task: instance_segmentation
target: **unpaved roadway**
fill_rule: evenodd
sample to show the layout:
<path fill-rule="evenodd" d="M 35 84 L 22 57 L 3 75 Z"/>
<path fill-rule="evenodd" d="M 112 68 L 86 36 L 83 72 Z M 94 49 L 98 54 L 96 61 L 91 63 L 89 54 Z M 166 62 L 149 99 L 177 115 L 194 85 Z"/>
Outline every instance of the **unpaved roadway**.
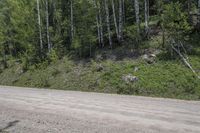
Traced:
<path fill-rule="evenodd" d="M 200 133 L 200 102 L 194 101 L 186 101 L 166 99 L 152 98 L 129 96 L 123 96 L 106 94 L 90 93 L 67 91 L 25 88 L 9 87 L 0 86 L 0 132 L 5 133 Z"/>

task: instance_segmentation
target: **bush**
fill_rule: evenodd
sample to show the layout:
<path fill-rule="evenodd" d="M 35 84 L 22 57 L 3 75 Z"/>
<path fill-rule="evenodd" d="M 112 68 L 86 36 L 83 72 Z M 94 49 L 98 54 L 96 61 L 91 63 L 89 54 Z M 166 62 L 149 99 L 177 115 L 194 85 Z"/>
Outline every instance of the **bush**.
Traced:
<path fill-rule="evenodd" d="M 55 50 L 52 49 L 50 52 L 50 53 L 47 54 L 47 59 L 49 63 L 54 62 L 58 60 L 58 57 Z"/>
<path fill-rule="evenodd" d="M 191 28 L 189 23 L 187 13 L 184 8 L 183 10 L 183 5 L 181 3 L 177 2 L 169 2 L 171 3 L 164 6 L 164 11 L 162 17 L 162 22 L 164 29 L 165 33 L 165 37 L 168 41 L 171 41 L 171 39 L 175 40 L 175 42 L 183 41 L 187 40 L 187 35 L 191 32 Z M 168 42 L 170 43 L 172 42 Z"/>

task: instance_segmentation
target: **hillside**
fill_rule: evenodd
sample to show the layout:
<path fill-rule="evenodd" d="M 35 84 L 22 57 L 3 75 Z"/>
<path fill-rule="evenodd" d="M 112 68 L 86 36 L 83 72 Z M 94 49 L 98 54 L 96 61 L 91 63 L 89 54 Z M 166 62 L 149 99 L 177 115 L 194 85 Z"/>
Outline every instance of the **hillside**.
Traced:
<path fill-rule="evenodd" d="M 182 61 L 180 58 L 175 59 L 165 58 L 167 57 L 163 51 L 158 52 L 158 48 L 154 49 L 156 40 L 152 39 L 151 48 L 144 48 L 140 54 L 135 55 L 130 48 L 124 53 L 124 47 L 119 47 L 113 50 L 99 51 L 95 58 L 87 59 L 75 59 L 66 56 L 49 64 L 46 62 L 32 66 L 26 71 L 23 70 L 23 64 L 15 60 L 9 61 L 9 68 L 0 72 L 0 84 L 3 85 L 19 86 L 34 87 L 68 90 L 84 91 L 108 93 L 126 94 L 133 95 L 151 96 L 172 98 L 200 100 L 200 81 Z M 189 55 L 190 62 L 195 70 L 200 74 L 200 48 L 196 48 L 196 54 Z M 157 56 L 147 60 L 144 55 L 154 54 Z M 138 79 L 132 81 L 129 79 L 123 79 L 127 76 L 134 76 Z"/>
<path fill-rule="evenodd" d="M 56 0 L 36 0 L 32 1 L 28 0 L 0 0 L 0 85 L 7 85 L 46 88 L 83 91 L 149 96 L 199 100 L 200 100 L 200 14 L 200 1 L 180 0 L 142 0 L 144 1 L 134 0 L 129 1 L 121 0 Z"/>

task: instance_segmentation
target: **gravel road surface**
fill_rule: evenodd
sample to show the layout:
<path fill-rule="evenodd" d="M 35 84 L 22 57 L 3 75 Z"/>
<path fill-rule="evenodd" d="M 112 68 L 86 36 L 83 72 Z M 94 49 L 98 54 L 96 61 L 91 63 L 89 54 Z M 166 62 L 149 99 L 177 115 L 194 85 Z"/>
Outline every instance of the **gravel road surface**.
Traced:
<path fill-rule="evenodd" d="M 125 96 L 106 94 L 91 93 L 67 91 L 28 88 L 10 87 L 0 86 L 0 133 L 200 133 L 200 102 L 196 101 L 188 101 L 165 99 L 129 96 Z"/>

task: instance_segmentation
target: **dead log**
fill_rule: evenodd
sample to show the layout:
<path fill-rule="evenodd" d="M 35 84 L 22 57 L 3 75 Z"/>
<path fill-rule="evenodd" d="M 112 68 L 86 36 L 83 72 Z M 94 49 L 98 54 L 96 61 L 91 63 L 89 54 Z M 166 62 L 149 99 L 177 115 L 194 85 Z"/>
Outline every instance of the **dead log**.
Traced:
<path fill-rule="evenodd" d="M 173 43 L 170 43 L 172 48 L 181 58 L 186 66 L 196 75 L 199 80 L 200 78 L 200 77 L 192 67 L 191 65 L 187 60 L 188 58 L 187 56 L 187 59 L 185 58 L 183 54 L 181 54 L 181 52 L 175 48 L 173 44 L 174 43 L 176 42 L 173 40 Z"/>

